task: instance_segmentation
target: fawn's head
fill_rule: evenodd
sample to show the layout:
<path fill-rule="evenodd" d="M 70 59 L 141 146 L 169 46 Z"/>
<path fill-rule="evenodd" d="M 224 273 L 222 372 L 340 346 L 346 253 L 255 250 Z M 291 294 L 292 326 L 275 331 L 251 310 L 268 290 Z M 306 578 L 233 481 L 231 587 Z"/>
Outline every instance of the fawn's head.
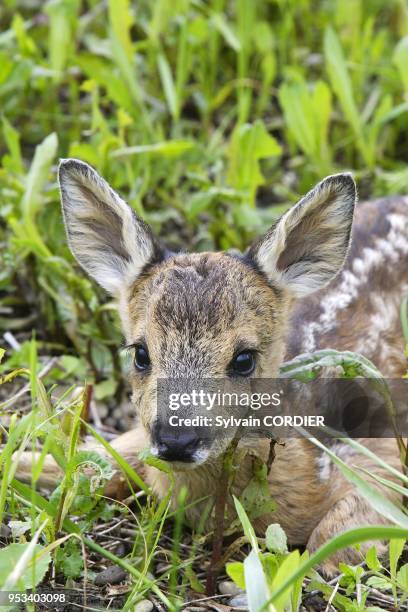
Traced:
<path fill-rule="evenodd" d="M 151 230 L 90 166 L 77 160 L 70 159 L 61 161 L 59 175 L 63 210 L 69 245 L 79 264 L 106 290 L 117 299 L 125 338 L 134 351 L 134 363 L 130 374 L 134 401 L 139 418 L 146 430 L 147 442 L 158 456 L 173 462 L 176 469 L 184 461 L 196 466 L 223 449 L 205 448 L 192 429 L 163 430 L 156 427 L 156 383 L 158 378 L 211 378 L 276 377 L 284 353 L 286 324 L 292 300 L 322 288 L 341 269 L 349 246 L 356 190 L 352 177 L 347 174 L 332 175 L 321 182 L 292 208 L 241 256 L 227 253 L 176 254 L 168 252 L 155 237 Z"/>

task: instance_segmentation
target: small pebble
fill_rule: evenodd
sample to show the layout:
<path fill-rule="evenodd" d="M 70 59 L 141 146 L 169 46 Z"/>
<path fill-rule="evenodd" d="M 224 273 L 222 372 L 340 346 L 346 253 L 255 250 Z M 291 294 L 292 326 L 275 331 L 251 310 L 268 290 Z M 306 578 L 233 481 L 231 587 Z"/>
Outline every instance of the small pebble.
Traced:
<path fill-rule="evenodd" d="M 229 601 L 229 606 L 236 608 L 240 608 L 246 610 L 248 609 L 248 604 L 247 597 L 245 593 L 241 593 L 241 594 L 235 596 L 231 599 Z"/>
<path fill-rule="evenodd" d="M 126 547 L 124 543 L 123 542 L 119 542 L 115 549 L 115 553 L 117 557 L 123 558 L 127 553 Z"/>
<path fill-rule="evenodd" d="M 107 568 L 101 572 L 96 576 L 94 581 L 95 585 L 99 586 L 103 586 L 107 584 L 117 584 L 121 582 L 126 579 L 128 575 L 127 572 L 120 567 L 116 565 Z"/>
<path fill-rule="evenodd" d="M 115 428 L 116 423 L 116 419 L 114 417 L 110 416 L 105 419 L 104 420 L 104 424 L 109 427 Z"/>
<path fill-rule="evenodd" d="M 111 416 L 117 420 L 120 421 L 123 417 L 123 412 L 121 408 L 116 408 L 111 412 Z"/>
<path fill-rule="evenodd" d="M 169 564 L 170 563 L 166 563 L 161 562 L 156 565 L 156 571 L 158 574 L 162 574 L 163 572 L 170 571 L 171 567 Z"/>
<path fill-rule="evenodd" d="M 103 420 L 108 416 L 108 409 L 107 405 L 102 402 L 95 402 L 95 406 L 96 406 L 99 417 Z"/>
<path fill-rule="evenodd" d="M 144 599 L 136 604 L 134 608 L 134 612 L 150 612 L 152 611 L 154 606 L 150 600 Z"/>
<path fill-rule="evenodd" d="M 219 583 L 218 588 L 219 592 L 224 595 L 228 595 L 233 596 L 243 593 L 242 589 L 241 589 L 232 581 L 227 581 L 227 580 Z"/>

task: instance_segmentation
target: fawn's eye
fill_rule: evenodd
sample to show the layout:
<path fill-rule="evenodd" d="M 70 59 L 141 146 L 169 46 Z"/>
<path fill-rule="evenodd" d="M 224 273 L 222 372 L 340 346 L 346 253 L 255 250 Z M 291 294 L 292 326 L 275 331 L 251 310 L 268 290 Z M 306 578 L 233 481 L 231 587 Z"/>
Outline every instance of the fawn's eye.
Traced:
<path fill-rule="evenodd" d="M 247 350 L 239 353 L 234 357 L 230 364 L 229 368 L 232 374 L 242 376 L 248 376 L 254 371 L 255 365 L 255 354 L 251 351 Z"/>
<path fill-rule="evenodd" d="M 134 364 L 137 370 L 141 371 L 145 371 L 149 367 L 151 362 L 147 348 L 141 344 L 135 346 L 134 360 Z"/>

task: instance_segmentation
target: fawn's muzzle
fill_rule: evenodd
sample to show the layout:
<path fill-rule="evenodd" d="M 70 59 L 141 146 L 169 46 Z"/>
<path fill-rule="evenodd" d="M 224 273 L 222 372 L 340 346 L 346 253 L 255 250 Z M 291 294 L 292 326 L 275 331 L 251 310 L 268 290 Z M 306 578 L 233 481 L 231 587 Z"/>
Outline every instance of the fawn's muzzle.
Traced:
<path fill-rule="evenodd" d="M 156 422 L 152 432 L 152 442 L 158 458 L 168 461 L 173 461 L 190 463 L 195 461 L 195 454 L 200 445 L 200 437 L 194 428 L 176 428 Z"/>

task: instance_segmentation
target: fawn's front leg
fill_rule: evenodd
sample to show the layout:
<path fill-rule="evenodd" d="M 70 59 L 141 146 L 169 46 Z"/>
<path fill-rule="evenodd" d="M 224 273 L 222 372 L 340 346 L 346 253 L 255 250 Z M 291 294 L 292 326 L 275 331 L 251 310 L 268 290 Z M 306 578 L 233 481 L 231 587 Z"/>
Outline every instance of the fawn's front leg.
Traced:
<path fill-rule="evenodd" d="M 312 532 L 307 545 L 308 550 L 312 553 L 336 535 L 349 530 L 367 525 L 377 525 L 389 523 L 385 518 L 372 509 L 368 503 L 354 490 L 338 501 L 323 518 Z M 372 546 L 374 542 L 363 542 L 360 546 L 360 551 L 351 547 L 340 550 L 322 563 L 321 568 L 326 577 L 330 578 L 339 573 L 338 567 L 341 562 L 350 565 L 356 565 L 361 563 L 363 554 Z M 386 552 L 386 544 L 379 542 L 375 542 L 375 544 L 379 558 Z"/>

